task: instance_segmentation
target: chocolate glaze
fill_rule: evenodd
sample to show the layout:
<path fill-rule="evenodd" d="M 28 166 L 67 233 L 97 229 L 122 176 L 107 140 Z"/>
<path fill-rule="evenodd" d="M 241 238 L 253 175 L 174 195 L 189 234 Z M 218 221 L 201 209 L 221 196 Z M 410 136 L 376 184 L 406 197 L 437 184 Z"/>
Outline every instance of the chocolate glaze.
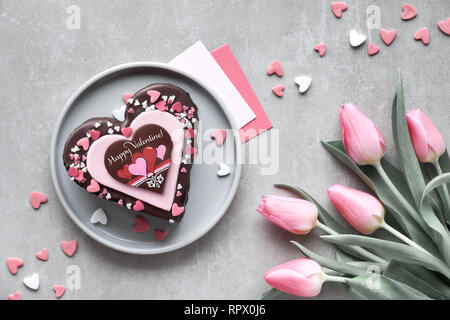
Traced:
<path fill-rule="evenodd" d="M 84 151 L 82 147 L 78 147 L 79 151 L 73 152 L 72 150 L 80 139 L 86 137 L 90 130 L 95 130 L 100 132 L 101 136 L 109 134 L 108 129 L 114 130 L 114 134 L 123 134 L 119 131 L 115 131 L 115 127 L 128 127 L 135 118 L 140 114 L 145 111 L 144 104 L 150 107 L 167 97 L 167 102 L 168 110 L 161 112 L 167 112 L 178 118 L 181 122 L 185 121 L 185 131 L 187 136 L 185 137 L 183 150 L 186 150 L 187 143 L 190 139 L 191 148 L 197 148 L 197 143 L 195 137 L 189 138 L 188 132 L 196 129 L 197 121 L 193 122 L 194 119 L 198 120 L 198 109 L 187 92 L 180 88 L 172 84 L 166 83 L 155 83 L 139 90 L 126 105 L 125 118 L 123 122 L 118 121 L 114 118 L 104 117 L 92 118 L 84 122 L 73 131 L 68 138 L 65 145 L 62 157 L 67 171 L 75 164 L 71 156 L 78 155 L 80 163 L 77 164 L 79 170 L 82 170 L 81 163 L 86 167 L 86 161 L 82 161 L 83 157 L 87 155 L 88 150 Z M 175 191 L 173 202 L 180 207 L 185 207 L 188 199 L 188 193 L 190 186 L 190 174 L 192 167 L 192 159 L 194 155 L 189 159 L 185 159 L 183 151 L 183 158 L 185 162 L 180 165 L 177 184 L 182 186 L 182 195 L 178 198 Z M 111 196 L 109 200 L 117 203 L 122 199 L 124 208 L 129 204 L 134 205 L 138 199 L 130 196 L 106 186 L 100 184 L 100 191 L 96 193 L 97 197 L 105 198 L 107 193 Z M 139 211 L 161 218 L 178 222 L 182 219 L 184 212 L 180 215 L 174 217 L 171 211 L 167 211 L 156 207 L 150 204 L 143 202 L 145 210 Z M 177 112 L 171 109 L 175 102 L 180 102 L 182 106 L 186 106 L 191 110 L 190 119 L 183 117 Z M 84 179 L 80 181 L 73 180 L 85 189 L 90 185 L 91 176 L 85 168 Z M 161 93 L 160 97 L 152 105 L 150 98 L 146 93 L 150 90 L 155 90 Z M 175 101 L 170 101 L 170 96 L 175 96 Z M 102 193 L 104 189 L 108 190 L 106 194 Z M 139 101 L 139 105 L 135 105 L 136 100 Z M 189 113 L 182 109 L 181 113 Z M 94 143 L 91 136 L 90 144 Z M 133 109 L 133 113 L 128 112 Z M 181 172 L 185 169 L 185 173 Z"/>

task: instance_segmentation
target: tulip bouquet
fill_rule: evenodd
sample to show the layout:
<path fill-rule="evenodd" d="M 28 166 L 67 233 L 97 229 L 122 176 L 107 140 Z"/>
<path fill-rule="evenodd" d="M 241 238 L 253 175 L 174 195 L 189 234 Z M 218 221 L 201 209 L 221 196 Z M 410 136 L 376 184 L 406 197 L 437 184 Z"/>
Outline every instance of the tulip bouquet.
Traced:
<path fill-rule="evenodd" d="M 332 259 L 316 254 L 297 242 L 291 241 L 308 258 L 300 258 L 275 267 L 267 272 L 263 279 L 273 288 L 264 293 L 263 299 L 272 298 L 282 292 L 304 297 L 313 297 L 319 294 L 323 283 L 327 281 L 344 283 L 351 296 L 356 299 L 450 299 L 450 234 L 448 230 L 450 223 L 450 199 L 447 185 L 450 181 L 450 160 L 443 137 L 426 115 L 418 109 L 405 112 L 402 78 L 399 71 L 393 105 L 392 116 L 393 135 L 400 166 L 399 170 L 384 158 L 386 143 L 383 135 L 370 119 L 363 114 L 352 104 L 346 104 L 340 108 L 340 125 L 343 141 L 322 142 L 325 148 L 366 183 L 376 196 L 344 186 L 334 185 L 328 189 L 329 198 L 343 218 L 330 214 L 304 190 L 290 185 L 276 185 L 298 193 L 302 199 L 274 196 L 264 196 L 257 211 L 273 223 L 294 234 L 304 235 L 316 226 L 327 233 L 320 238 L 336 246 L 336 258 Z M 380 228 L 393 235 L 392 240 L 380 239 L 370 235 Z"/>

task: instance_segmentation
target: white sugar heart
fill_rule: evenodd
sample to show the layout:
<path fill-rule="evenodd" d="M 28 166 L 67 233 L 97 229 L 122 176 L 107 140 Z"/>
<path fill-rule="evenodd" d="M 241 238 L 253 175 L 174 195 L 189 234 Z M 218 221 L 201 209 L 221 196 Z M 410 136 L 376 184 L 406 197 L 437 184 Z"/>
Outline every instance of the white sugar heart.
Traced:
<path fill-rule="evenodd" d="M 93 224 L 99 223 L 103 225 L 106 225 L 108 220 L 107 221 L 107 216 L 103 209 L 99 208 L 93 213 L 90 221 Z"/>
<path fill-rule="evenodd" d="M 114 118 L 118 120 L 119 121 L 124 121 L 125 117 L 125 115 L 126 105 L 123 105 L 118 109 L 113 110 L 112 115 L 113 113 Z M 109 127 L 109 124 L 108 125 Z"/>
<path fill-rule="evenodd" d="M 298 86 L 299 84 L 299 92 L 303 94 L 304 93 L 310 88 L 312 82 L 312 78 L 309 76 L 299 76 L 295 78 L 295 82 Z"/>
<path fill-rule="evenodd" d="M 223 177 L 229 175 L 231 172 L 231 170 L 229 166 L 223 163 L 220 163 L 219 166 L 219 171 L 217 173 L 219 177 Z"/>
<path fill-rule="evenodd" d="M 35 273 L 30 276 L 23 279 L 23 283 L 29 288 L 33 290 L 37 290 L 39 287 L 39 277 L 38 273 Z"/>
<path fill-rule="evenodd" d="M 366 41 L 367 37 L 366 35 L 360 33 L 355 30 L 352 30 L 349 35 L 349 37 L 350 43 L 352 47 L 357 47 L 361 45 Z"/>

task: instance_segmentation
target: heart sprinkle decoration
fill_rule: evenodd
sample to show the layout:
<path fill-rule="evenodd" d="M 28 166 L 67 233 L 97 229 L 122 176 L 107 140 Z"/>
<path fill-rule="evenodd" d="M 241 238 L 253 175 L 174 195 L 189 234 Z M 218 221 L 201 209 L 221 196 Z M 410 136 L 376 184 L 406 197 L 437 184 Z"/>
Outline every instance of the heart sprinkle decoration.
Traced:
<path fill-rule="evenodd" d="M 77 249 L 77 241 L 75 240 L 68 241 L 70 242 L 62 241 L 60 244 L 62 249 L 65 254 L 70 257 L 73 256 L 73 255 Z"/>
<path fill-rule="evenodd" d="M 141 211 L 144 210 L 144 206 L 142 202 L 139 200 L 138 199 L 133 207 L 133 210 L 137 211 Z"/>
<path fill-rule="evenodd" d="M 345 11 L 348 9 L 348 5 L 344 2 L 333 2 L 331 5 L 332 11 L 336 18 L 341 18 L 342 16 L 343 11 Z"/>
<path fill-rule="evenodd" d="M 78 139 L 77 146 L 83 147 L 83 150 L 86 151 L 88 150 L 90 145 L 89 138 L 85 137 L 86 138 L 81 138 L 79 141 Z"/>
<path fill-rule="evenodd" d="M 279 85 L 278 85 L 272 88 L 272 92 L 275 93 L 273 94 L 281 98 L 282 96 L 283 98 L 283 92 L 285 88 L 285 86 L 281 84 Z"/>
<path fill-rule="evenodd" d="M 90 220 L 92 224 L 101 223 L 99 224 L 106 225 L 108 220 L 106 214 L 102 208 L 98 208 L 92 215 Z"/>
<path fill-rule="evenodd" d="M 150 228 L 150 226 L 146 219 L 140 216 L 137 216 L 136 219 L 136 223 L 133 229 L 135 233 L 140 233 L 148 231 Z"/>
<path fill-rule="evenodd" d="M 269 66 L 267 72 L 268 75 L 271 75 L 275 73 L 278 77 L 282 77 L 283 75 L 283 69 L 280 61 L 278 60 L 274 60 Z"/>
<path fill-rule="evenodd" d="M 42 249 L 42 250 L 36 253 L 37 260 L 38 259 L 42 261 L 47 261 L 48 259 L 48 250 L 45 248 Z"/>
<path fill-rule="evenodd" d="M 173 202 L 172 209 L 172 214 L 173 216 L 177 216 L 181 215 L 184 211 L 184 207 L 179 207 L 178 204 L 174 203 Z"/>
<path fill-rule="evenodd" d="M 121 130 L 122 134 L 126 137 L 127 137 L 127 138 L 131 136 L 132 132 L 132 128 L 130 127 L 122 127 Z"/>
<path fill-rule="evenodd" d="M 355 30 L 352 30 L 349 35 L 349 37 L 350 43 L 352 47 L 358 47 L 364 43 L 366 41 L 367 37 L 367 36 L 360 33 Z"/>
<path fill-rule="evenodd" d="M 23 266 L 24 263 L 22 259 L 18 258 L 8 258 L 7 261 L 7 266 L 11 274 L 15 275 L 17 272 L 19 267 Z"/>
<path fill-rule="evenodd" d="M 126 105 L 122 105 L 120 108 L 116 109 L 113 110 L 112 114 L 114 118 L 121 122 L 125 120 L 125 115 Z"/>
<path fill-rule="evenodd" d="M 123 94 L 122 97 L 124 102 L 127 103 L 129 102 L 127 101 L 130 101 L 133 96 L 133 94 L 127 93 L 125 94 Z"/>
<path fill-rule="evenodd" d="M 405 3 L 402 7 L 403 11 L 402 16 L 402 20 L 408 20 L 412 19 L 417 16 L 417 12 L 414 7 L 409 4 Z"/>
<path fill-rule="evenodd" d="M 59 298 L 64 295 L 66 288 L 62 285 L 55 285 L 54 284 L 53 289 L 55 293 L 55 297 L 58 298 Z"/>
<path fill-rule="evenodd" d="M 210 137 L 215 140 L 217 146 L 222 146 L 224 143 L 225 142 L 227 133 L 225 129 L 218 129 L 211 131 L 210 136 Z"/>
<path fill-rule="evenodd" d="M 92 193 L 96 193 L 96 192 L 100 191 L 100 187 L 97 181 L 93 179 L 91 179 L 90 185 L 86 188 L 88 192 Z"/>
<path fill-rule="evenodd" d="M 423 27 L 425 28 L 422 28 L 415 33 L 414 38 L 416 40 L 420 40 L 424 43 L 422 44 L 428 45 L 430 40 L 430 36 L 429 31 L 427 27 Z"/>
<path fill-rule="evenodd" d="M 218 173 L 217 173 L 219 177 L 223 177 L 228 176 L 231 172 L 231 168 L 230 170 L 229 166 L 224 163 L 220 163 L 219 165 L 219 169 Z"/>
<path fill-rule="evenodd" d="M 44 194 L 40 192 L 36 191 L 34 191 L 31 193 L 30 200 L 31 204 L 34 209 L 39 209 L 41 204 L 44 203 L 45 203 L 48 201 L 48 197 Z"/>
<path fill-rule="evenodd" d="M 450 35 L 450 18 L 449 18 L 445 21 L 440 21 L 438 22 L 438 26 L 441 31 L 447 35 Z"/>
<path fill-rule="evenodd" d="M 299 77 L 295 78 L 295 82 L 298 86 L 299 84 L 299 92 L 303 94 L 304 93 L 309 89 L 312 82 L 312 78 L 309 76 L 297 76 Z"/>
<path fill-rule="evenodd" d="M 165 230 L 155 229 L 154 232 L 156 240 L 159 242 L 163 241 L 166 237 L 168 232 Z"/>
<path fill-rule="evenodd" d="M 8 295 L 8 300 L 20 300 L 20 293 L 18 292 L 16 292 L 12 295 Z"/>
<path fill-rule="evenodd" d="M 395 29 L 391 30 L 381 29 L 380 34 L 382 41 L 388 46 L 393 42 L 396 36 L 396 31 Z"/>
<path fill-rule="evenodd" d="M 380 50 L 380 48 L 373 43 L 371 41 L 368 46 L 368 52 L 369 56 L 372 56 L 377 54 Z"/>
<path fill-rule="evenodd" d="M 317 45 L 314 47 L 314 50 L 318 52 L 321 58 L 322 57 L 325 55 L 327 48 L 326 44 L 322 43 Z"/>
<path fill-rule="evenodd" d="M 23 283 L 30 289 L 34 290 L 38 290 L 39 286 L 39 277 L 38 273 L 35 273 L 30 276 L 23 279 Z"/>

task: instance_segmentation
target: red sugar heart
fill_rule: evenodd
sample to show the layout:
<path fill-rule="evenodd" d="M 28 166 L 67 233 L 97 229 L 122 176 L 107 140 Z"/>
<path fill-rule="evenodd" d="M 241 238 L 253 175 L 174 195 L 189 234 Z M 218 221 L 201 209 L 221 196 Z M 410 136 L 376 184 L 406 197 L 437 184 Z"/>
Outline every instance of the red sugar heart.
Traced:
<path fill-rule="evenodd" d="M 368 53 L 371 57 L 372 56 L 376 54 L 380 51 L 380 48 L 373 43 L 371 41 L 368 46 Z"/>
<path fill-rule="evenodd" d="M 278 77 L 282 77 L 283 75 L 283 69 L 280 61 L 278 60 L 274 60 L 269 66 L 267 72 L 268 75 L 271 75 L 275 73 Z"/>
<path fill-rule="evenodd" d="M 182 173 L 186 173 L 187 172 L 186 168 L 183 168 L 180 170 Z"/>
<path fill-rule="evenodd" d="M 381 29 L 380 34 L 382 40 L 385 44 L 389 46 L 394 40 L 396 36 L 396 31 L 395 29 L 391 30 Z"/>
<path fill-rule="evenodd" d="M 156 107 L 158 110 L 163 112 L 167 110 L 166 103 L 167 105 L 166 101 L 162 100 L 163 101 L 158 101 L 160 102 L 156 103 Z"/>
<path fill-rule="evenodd" d="M 348 8 L 348 5 L 344 2 L 333 2 L 331 5 L 332 11 L 334 15 L 338 18 L 341 18 L 343 13 L 344 10 L 345 12 Z"/>
<path fill-rule="evenodd" d="M 68 241 L 70 242 L 62 241 L 60 244 L 62 249 L 65 254 L 70 257 L 74 254 L 77 248 L 77 241 L 75 240 Z"/>
<path fill-rule="evenodd" d="M 48 250 L 45 248 L 42 249 L 42 250 L 36 253 L 36 256 L 39 260 L 46 261 L 48 260 Z"/>
<path fill-rule="evenodd" d="M 83 181 L 84 179 L 84 174 L 82 170 L 78 170 L 78 174 L 75 178 L 75 180 L 79 181 Z"/>
<path fill-rule="evenodd" d="M 136 223 L 133 229 L 135 233 L 140 233 L 148 231 L 150 228 L 150 226 L 146 219 L 140 216 L 137 216 L 136 219 Z"/>
<path fill-rule="evenodd" d="M 93 141 L 95 141 L 99 138 L 101 134 L 100 131 L 94 130 L 90 130 L 89 133 Z"/>
<path fill-rule="evenodd" d="M 74 178 L 78 176 L 79 174 L 78 169 L 77 169 L 74 167 L 70 167 L 68 171 L 68 175 L 71 177 L 75 177 Z"/>
<path fill-rule="evenodd" d="M 137 211 L 141 211 L 144 210 L 144 204 L 141 202 L 143 201 L 137 200 L 134 206 L 133 205 L 133 210 Z"/>
<path fill-rule="evenodd" d="M 430 40 L 430 36 L 429 31 L 427 27 L 423 27 L 425 28 L 422 28 L 415 33 L 414 38 L 416 40 L 420 40 L 424 43 L 422 44 L 428 45 Z"/>
<path fill-rule="evenodd" d="M 8 300 L 20 300 L 20 294 L 19 292 L 15 292 L 14 295 L 8 295 Z"/>
<path fill-rule="evenodd" d="M 159 242 L 163 241 L 166 237 L 168 232 L 165 230 L 155 229 L 154 232 L 156 240 Z"/>
<path fill-rule="evenodd" d="M 39 209 L 39 208 L 42 203 L 46 203 L 48 201 L 48 197 L 42 193 L 37 191 L 33 191 L 31 194 L 30 199 L 31 204 L 34 209 Z"/>
<path fill-rule="evenodd" d="M 322 43 L 317 45 L 314 47 L 314 50 L 318 52 L 321 58 L 322 57 L 325 55 L 327 48 L 326 44 Z"/>
<path fill-rule="evenodd" d="M 18 258 L 8 258 L 7 261 L 7 266 L 10 272 L 14 275 L 17 273 L 19 267 L 23 266 L 24 263 L 22 259 Z"/>
<path fill-rule="evenodd" d="M 449 18 L 445 21 L 439 21 L 438 24 L 439 29 L 443 32 L 448 35 L 450 35 L 450 18 Z"/>
<path fill-rule="evenodd" d="M 178 100 L 176 103 L 172 105 L 172 109 L 177 112 L 182 112 L 182 106 L 180 102 Z"/>
<path fill-rule="evenodd" d="M 128 103 L 128 102 L 133 96 L 133 94 L 127 93 L 125 94 L 123 94 L 122 97 L 124 102 L 127 103 Z"/>
<path fill-rule="evenodd" d="M 92 193 L 96 193 L 96 192 L 100 191 L 100 187 L 97 181 L 93 179 L 91 179 L 90 185 L 86 188 L 88 192 Z"/>
<path fill-rule="evenodd" d="M 185 134 L 185 138 L 190 139 L 192 139 L 193 138 L 195 133 L 193 129 L 191 128 L 189 128 L 186 132 Z"/>
<path fill-rule="evenodd" d="M 60 298 L 65 292 L 66 288 L 64 286 L 60 285 L 55 285 L 54 284 L 53 289 L 55 293 L 56 298 Z"/>
<path fill-rule="evenodd" d="M 409 20 L 417 16 L 417 12 L 414 7 L 409 4 L 405 3 L 402 7 L 403 11 L 402 16 L 402 20 Z"/>
<path fill-rule="evenodd" d="M 283 92 L 285 88 L 285 86 L 281 84 L 282 85 L 278 85 L 272 88 L 272 92 L 277 96 L 281 98 L 282 96 L 283 98 Z"/>
<path fill-rule="evenodd" d="M 130 127 L 122 127 L 121 130 L 122 134 L 126 137 L 127 137 L 127 138 L 131 136 L 132 132 L 132 128 Z"/>
<path fill-rule="evenodd" d="M 148 92 L 147 90 L 147 95 L 149 95 L 151 99 L 150 102 L 153 103 L 156 101 L 157 101 L 161 94 L 159 91 L 153 90 L 149 90 Z"/>
<path fill-rule="evenodd" d="M 78 139 L 77 146 L 79 146 L 83 147 L 83 150 L 86 151 L 89 149 L 90 141 L 89 143 L 89 138 L 85 137 L 86 138 L 81 138 L 79 141 Z"/>
<path fill-rule="evenodd" d="M 181 215 L 184 211 L 184 207 L 180 207 L 175 203 L 173 203 L 172 208 L 172 214 L 173 216 L 177 216 Z"/>

